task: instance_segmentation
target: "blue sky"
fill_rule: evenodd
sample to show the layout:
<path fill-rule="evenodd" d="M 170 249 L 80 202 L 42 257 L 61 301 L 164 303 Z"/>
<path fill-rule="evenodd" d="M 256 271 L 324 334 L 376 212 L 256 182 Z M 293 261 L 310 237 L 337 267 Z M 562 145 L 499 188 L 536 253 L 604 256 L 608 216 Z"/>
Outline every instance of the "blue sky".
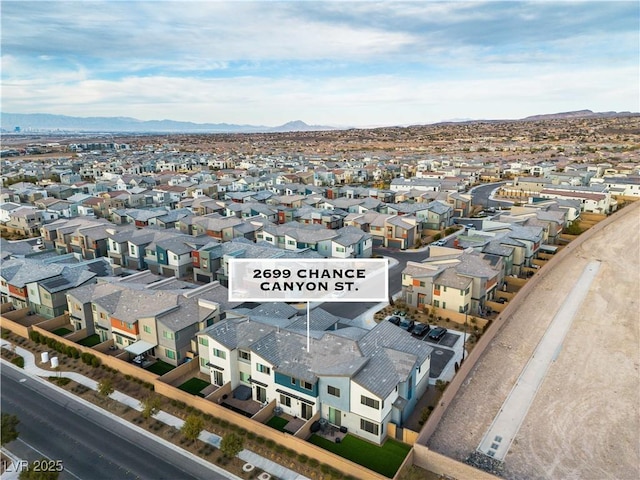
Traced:
<path fill-rule="evenodd" d="M 504 1 L 414 1 L 404 2 L 382 1 L 207 1 L 22 1 L 1 0 L 2 111 L 14 113 L 47 113 L 80 116 L 127 116 L 145 120 L 158 119 L 276 126 L 297 119 L 316 125 L 357 126 L 406 125 L 465 118 L 484 119 L 522 118 L 529 115 L 584 109 L 599 111 L 639 111 L 640 6 L 638 2 Z"/>

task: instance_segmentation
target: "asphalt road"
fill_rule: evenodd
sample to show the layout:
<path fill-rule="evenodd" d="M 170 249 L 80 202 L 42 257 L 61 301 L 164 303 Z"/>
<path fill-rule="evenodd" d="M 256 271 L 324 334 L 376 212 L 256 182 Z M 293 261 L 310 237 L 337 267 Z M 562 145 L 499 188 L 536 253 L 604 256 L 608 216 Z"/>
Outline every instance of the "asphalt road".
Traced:
<path fill-rule="evenodd" d="M 426 251 L 419 252 L 403 251 L 398 249 L 382 247 L 375 247 L 372 253 L 393 258 L 399 262 L 389 270 L 389 293 L 392 296 L 401 291 L 402 285 L 402 273 L 408 261 L 414 261 L 419 262 L 423 260 L 428 256 Z M 326 302 L 321 305 L 321 308 L 335 315 L 351 319 L 355 318 L 378 304 L 373 302 Z"/>
<path fill-rule="evenodd" d="M 61 480 L 72 479 L 76 480 L 145 479 L 154 480 L 223 479 L 227 478 L 169 448 L 99 412 L 92 409 L 48 386 L 9 367 L 2 367 L 1 374 L 1 408 L 3 413 L 16 414 L 19 419 L 19 439 L 5 446 L 20 458 L 32 461 L 46 457 L 52 460 L 62 460 L 65 470 L 60 476 Z"/>
<path fill-rule="evenodd" d="M 492 191 L 507 182 L 499 182 L 497 183 L 492 183 L 478 186 L 473 188 L 470 192 L 472 196 L 472 205 L 480 205 L 485 208 L 492 207 L 496 208 L 500 206 L 507 206 L 512 205 L 513 202 L 496 200 L 490 200 L 489 197 Z"/>

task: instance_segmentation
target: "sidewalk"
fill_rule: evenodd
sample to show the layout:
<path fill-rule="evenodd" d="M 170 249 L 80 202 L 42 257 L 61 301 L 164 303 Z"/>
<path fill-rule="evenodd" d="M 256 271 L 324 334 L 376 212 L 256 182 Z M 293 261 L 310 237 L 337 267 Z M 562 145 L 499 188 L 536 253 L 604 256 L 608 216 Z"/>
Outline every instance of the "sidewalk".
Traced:
<path fill-rule="evenodd" d="M 80 374 L 73 372 L 54 372 L 37 367 L 34 355 L 29 351 L 19 346 L 15 346 L 5 340 L 0 340 L 1 347 L 10 348 L 24 358 L 24 372 L 35 377 L 41 377 L 58 376 L 71 379 L 93 390 L 97 390 L 97 382 Z M 238 454 L 238 458 L 280 479 L 287 480 L 308 480 L 307 478 L 270 460 L 245 449 Z M 108 397 L 138 411 L 142 411 L 140 401 L 121 392 L 115 391 Z M 183 426 L 184 421 L 179 418 L 164 411 L 160 411 L 154 416 L 156 420 L 179 429 Z M 204 429 L 199 436 L 199 440 L 216 448 L 220 448 L 221 437 Z M 183 451 L 185 455 L 195 457 L 200 463 L 207 464 L 212 470 L 232 478 L 239 478 L 215 465 L 202 459 L 179 447 L 171 444 L 174 449 Z M 131 428 L 141 430 L 148 436 L 160 441 L 166 441 L 92 404 L 87 402 L 93 408 L 108 414 L 127 424 Z M 74 398 L 79 398 L 61 388 L 61 391 Z M 18 477 L 4 476 L 0 477 L 3 480 Z"/>

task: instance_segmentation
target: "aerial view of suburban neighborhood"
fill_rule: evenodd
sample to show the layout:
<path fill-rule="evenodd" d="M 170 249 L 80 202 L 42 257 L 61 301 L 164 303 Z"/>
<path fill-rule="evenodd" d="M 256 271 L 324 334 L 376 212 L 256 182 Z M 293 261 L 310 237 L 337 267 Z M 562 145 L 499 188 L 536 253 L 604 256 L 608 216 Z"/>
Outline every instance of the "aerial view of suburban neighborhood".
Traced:
<path fill-rule="evenodd" d="M 640 473 L 640 123 L 637 64 L 638 6 L 635 2 L 538 3 L 458 2 L 275 2 L 90 2 L 100 15 L 83 11 L 83 2 L 3 2 L 0 227 L 2 480 L 191 479 L 312 480 L 638 479 Z M 405 90 L 365 85 L 362 74 L 386 54 L 418 69 L 415 57 L 389 46 L 440 25 L 491 25 L 512 12 L 524 25 L 545 12 L 560 26 L 572 15 L 577 32 L 548 30 L 559 38 L 544 47 L 562 52 L 602 17 L 617 21 L 620 50 L 602 70 L 593 70 L 573 101 L 537 101 L 497 113 L 477 113 L 464 93 L 470 111 L 441 109 L 441 121 L 413 120 L 402 98 L 422 96 L 399 71 Z M 234 43 L 238 59 L 206 69 L 198 62 L 215 54 L 192 55 L 176 68 L 170 48 L 157 57 L 141 45 L 160 32 L 151 27 L 131 38 L 130 51 L 102 25 L 123 33 L 144 9 L 145 19 L 154 9 L 165 35 L 184 34 L 184 44 L 197 45 L 186 25 L 203 25 L 208 14 L 221 30 L 236 28 L 236 8 L 279 22 L 291 43 L 280 52 L 277 28 L 257 37 L 269 45 L 259 62 Z M 200 84 L 208 74 L 224 96 L 202 118 L 190 87 Z M 329 91 L 313 83 L 341 61 L 357 63 L 357 75 L 343 71 Z M 245 81 L 254 75 L 260 96 L 291 98 L 268 117 Z M 300 22 L 325 30 L 330 68 Z M 45 33 L 25 33 L 23 18 L 55 27 L 62 37 L 49 44 Z M 316 52 L 285 80 L 272 73 L 307 50 Z M 163 88 L 176 89 L 175 110 L 155 110 Z M 563 72 L 543 87 L 522 79 L 523 89 L 560 92 Z M 349 108 L 323 116 L 332 99 L 359 96 Z M 376 50 L 376 62 L 355 60 L 358 48 Z M 468 83 L 490 97 L 488 78 Z M 511 95 L 498 74 L 495 95 Z M 378 113 L 367 106 L 380 98 L 389 105 Z M 361 82 L 348 96 L 337 83 Z M 117 59 L 104 52 L 103 45 L 122 48 Z M 56 54 L 60 60 L 46 75 L 42 69 Z M 509 54 L 495 47 L 482 61 Z M 511 37 L 516 43 L 528 36 L 521 27 Z M 470 42 L 452 55 L 467 59 Z M 617 75 L 630 64 L 635 75 Z M 295 74 L 313 85 L 295 85 Z M 600 91 L 610 71 L 613 84 Z M 319 89 L 318 100 L 303 92 Z M 247 104 L 256 111 L 241 115 Z"/>

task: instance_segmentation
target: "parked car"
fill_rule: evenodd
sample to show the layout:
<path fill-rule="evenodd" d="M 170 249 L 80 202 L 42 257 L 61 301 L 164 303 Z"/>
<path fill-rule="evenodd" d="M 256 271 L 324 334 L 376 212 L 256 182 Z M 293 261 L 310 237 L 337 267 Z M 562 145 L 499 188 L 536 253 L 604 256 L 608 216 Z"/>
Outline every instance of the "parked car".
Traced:
<path fill-rule="evenodd" d="M 447 333 L 446 329 L 442 327 L 436 327 L 432 329 L 431 329 L 428 335 L 428 338 L 438 341 Z"/>
<path fill-rule="evenodd" d="M 389 318 L 388 316 L 388 321 L 394 324 L 394 325 L 398 325 L 400 324 L 401 318 L 398 316 L 390 316 Z"/>
<path fill-rule="evenodd" d="M 406 312 L 401 310 L 395 310 L 393 313 L 394 316 L 398 316 L 402 317 L 406 316 Z"/>
<path fill-rule="evenodd" d="M 414 336 L 419 337 L 423 337 L 430 331 L 430 327 L 428 324 L 422 323 L 417 323 L 413 328 L 412 333 Z"/>
<path fill-rule="evenodd" d="M 399 327 L 409 332 L 411 332 L 415 325 L 415 321 L 408 318 L 402 318 L 400 322 Z"/>

